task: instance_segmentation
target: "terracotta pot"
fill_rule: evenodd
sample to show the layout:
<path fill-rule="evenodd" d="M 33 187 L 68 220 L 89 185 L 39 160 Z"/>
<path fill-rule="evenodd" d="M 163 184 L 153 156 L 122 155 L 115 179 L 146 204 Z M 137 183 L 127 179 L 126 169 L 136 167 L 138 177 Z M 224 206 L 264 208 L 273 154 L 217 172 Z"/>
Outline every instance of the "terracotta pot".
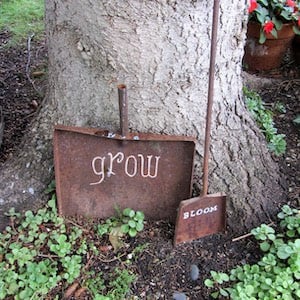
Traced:
<path fill-rule="evenodd" d="M 284 24 L 281 30 L 277 32 L 278 38 L 273 37 L 270 33 L 266 35 L 266 41 L 262 44 L 259 43 L 260 29 L 260 24 L 253 22 L 249 22 L 247 30 L 247 39 L 245 47 L 244 59 L 243 62 L 246 69 L 250 71 L 256 71 L 269 70 L 274 69 L 280 67 L 283 57 L 290 45 L 295 35 L 292 24 Z"/>

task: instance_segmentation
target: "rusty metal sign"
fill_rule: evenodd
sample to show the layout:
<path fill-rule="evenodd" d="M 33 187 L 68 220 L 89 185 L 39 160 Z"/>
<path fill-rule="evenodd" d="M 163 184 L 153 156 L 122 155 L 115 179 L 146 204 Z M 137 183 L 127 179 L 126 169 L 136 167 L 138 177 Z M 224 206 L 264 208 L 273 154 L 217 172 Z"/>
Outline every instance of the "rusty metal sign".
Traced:
<path fill-rule="evenodd" d="M 198 238 L 225 230 L 226 214 L 226 196 L 222 193 L 217 193 L 212 195 L 208 195 L 208 170 L 209 156 L 210 142 L 211 126 L 214 85 L 215 61 L 216 55 L 217 29 L 219 10 L 219 0 L 214 0 L 211 49 L 208 92 L 206 123 L 204 149 L 203 176 L 203 184 L 201 196 L 187 200 L 181 202 L 178 213 L 175 231 L 174 244 L 176 245 L 180 243 L 194 240 Z"/>
<path fill-rule="evenodd" d="M 112 216 L 115 212 L 115 206 L 122 208 L 128 207 L 143 211 L 149 219 L 166 219 L 175 222 L 178 208 L 180 201 L 191 197 L 191 185 L 195 148 L 195 138 L 188 137 L 137 133 L 127 133 L 126 137 L 103 130 L 88 128 L 69 127 L 58 125 L 54 131 L 54 151 L 56 187 L 59 213 L 66 216 L 77 215 L 105 218 Z"/>
<path fill-rule="evenodd" d="M 226 200 L 226 196 L 220 193 L 214 194 L 198 197 L 182 201 L 180 204 L 177 216 L 175 231 L 174 244 L 176 245 L 180 243 L 191 241 L 207 235 L 214 234 L 225 230 Z"/>

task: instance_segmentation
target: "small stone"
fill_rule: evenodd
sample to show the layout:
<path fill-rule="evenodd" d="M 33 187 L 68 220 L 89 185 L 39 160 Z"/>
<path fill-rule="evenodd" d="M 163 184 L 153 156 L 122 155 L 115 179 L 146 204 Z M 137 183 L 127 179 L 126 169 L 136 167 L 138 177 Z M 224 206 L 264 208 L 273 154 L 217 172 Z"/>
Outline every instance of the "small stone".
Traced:
<path fill-rule="evenodd" d="M 35 108 L 39 107 L 38 106 L 38 102 L 36 100 L 32 100 L 31 105 Z"/>
<path fill-rule="evenodd" d="M 173 294 L 173 300 L 186 300 L 187 298 L 187 296 L 183 293 L 176 292 L 174 293 Z"/>
<path fill-rule="evenodd" d="M 197 265 L 193 264 L 192 266 L 191 264 L 190 275 L 191 279 L 194 281 L 196 281 L 199 277 L 199 269 Z"/>
<path fill-rule="evenodd" d="M 79 51 L 83 51 L 84 48 L 81 42 L 79 40 L 77 44 L 77 48 Z"/>
<path fill-rule="evenodd" d="M 152 239 L 155 235 L 154 231 L 150 231 L 149 234 L 149 235 Z"/>

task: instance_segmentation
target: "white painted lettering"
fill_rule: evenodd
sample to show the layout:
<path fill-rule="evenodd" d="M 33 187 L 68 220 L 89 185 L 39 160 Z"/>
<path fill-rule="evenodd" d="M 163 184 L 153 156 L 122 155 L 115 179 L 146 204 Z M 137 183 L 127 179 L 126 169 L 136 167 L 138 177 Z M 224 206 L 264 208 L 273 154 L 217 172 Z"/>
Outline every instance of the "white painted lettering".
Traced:
<path fill-rule="evenodd" d="M 108 169 L 109 174 L 108 177 L 112 176 L 110 175 L 115 175 L 115 173 L 113 171 L 113 163 L 115 159 L 117 163 L 121 163 L 122 162 L 124 158 L 124 154 L 122 152 L 118 152 L 114 157 L 113 155 L 110 151 L 108 154 L 108 155 L 110 158 L 110 165 Z"/>
<path fill-rule="evenodd" d="M 206 214 L 210 212 L 210 207 L 206 207 L 204 210 L 204 214 Z"/>
<path fill-rule="evenodd" d="M 197 217 L 198 216 L 202 214 L 203 213 L 202 209 L 198 209 L 196 212 Z"/>
<path fill-rule="evenodd" d="M 189 212 L 184 212 L 183 217 L 183 219 L 188 219 L 189 217 Z"/>
<path fill-rule="evenodd" d="M 217 205 L 213 206 L 215 207 L 211 207 L 211 212 L 216 211 L 217 211 Z"/>
<path fill-rule="evenodd" d="M 151 163 L 153 155 L 148 155 L 147 158 L 147 172 L 145 175 L 144 168 L 144 156 L 142 154 L 138 154 L 138 157 L 140 157 L 141 163 L 141 176 L 145 178 L 148 177 L 153 178 L 157 177 L 158 171 L 158 165 L 160 157 L 161 156 L 155 156 L 155 164 L 154 173 L 155 174 L 151 175 Z"/>
<path fill-rule="evenodd" d="M 136 160 L 135 156 L 131 155 L 127 157 L 125 164 L 125 170 L 124 170 L 127 176 L 128 175 L 130 177 L 134 177 L 137 173 L 137 158 Z M 130 174 L 128 170 L 129 160 L 132 159 L 133 161 L 133 172 Z"/>
<path fill-rule="evenodd" d="M 105 162 L 105 157 L 104 157 L 97 156 L 93 158 L 92 163 L 92 168 L 95 175 L 100 176 L 100 178 L 98 182 L 90 183 L 90 185 L 94 185 L 99 184 L 104 180 L 105 176 L 104 164 Z M 97 171 L 96 165 L 98 160 L 99 162 L 100 160 L 100 171 Z"/>
<path fill-rule="evenodd" d="M 183 219 L 185 220 L 190 218 L 197 217 L 201 216 L 203 214 L 207 214 L 212 213 L 218 210 L 218 205 L 216 205 L 212 207 L 207 207 L 203 209 L 200 208 L 195 211 L 196 210 L 192 210 L 184 212 L 183 213 Z"/>
<path fill-rule="evenodd" d="M 122 164 L 121 167 L 126 175 L 131 178 L 139 175 L 143 178 L 148 178 L 155 179 L 158 175 L 160 156 L 147 155 L 146 160 L 143 154 L 131 155 L 125 157 L 125 154 L 122 152 L 118 152 L 114 155 L 112 152 L 108 152 L 106 156 L 95 156 L 92 160 L 91 164 L 93 175 L 99 176 L 99 180 L 95 182 L 90 183 L 90 185 L 96 185 L 104 182 L 105 176 L 109 178 L 113 175 L 120 175 L 115 173 L 116 164 Z"/>

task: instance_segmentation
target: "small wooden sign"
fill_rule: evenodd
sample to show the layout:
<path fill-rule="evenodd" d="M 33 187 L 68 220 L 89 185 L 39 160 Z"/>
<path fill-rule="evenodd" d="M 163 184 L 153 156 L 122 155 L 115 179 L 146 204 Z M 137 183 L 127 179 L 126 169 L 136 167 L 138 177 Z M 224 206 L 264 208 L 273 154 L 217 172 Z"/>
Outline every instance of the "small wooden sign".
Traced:
<path fill-rule="evenodd" d="M 185 242 L 194 240 L 204 236 L 220 232 L 225 230 L 226 220 L 226 195 L 219 193 L 202 197 L 198 197 L 182 201 L 181 201 L 178 212 L 175 230 L 174 245 Z"/>

